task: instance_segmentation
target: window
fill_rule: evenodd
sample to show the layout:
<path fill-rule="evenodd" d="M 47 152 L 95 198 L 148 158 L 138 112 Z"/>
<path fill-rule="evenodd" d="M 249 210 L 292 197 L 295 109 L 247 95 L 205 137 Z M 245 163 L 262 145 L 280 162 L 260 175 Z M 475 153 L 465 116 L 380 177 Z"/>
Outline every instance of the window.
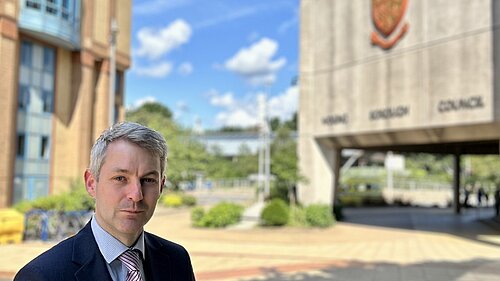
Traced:
<path fill-rule="evenodd" d="M 57 0 L 47 0 L 46 3 L 46 9 L 47 13 L 55 15 L 57 15 L 58 11 L 57 2 Z"/>
<path fill-rule="evenodd" d="M 29 100 L 30 96 L 29 93 L 29 89 L 28 87 L 24 85 L 20 85 L 19 89 L 18 102 L 18 108 L 26 110 L 28 108 L 29 104 Z"/>
<path fill-rule="evenodd" d="M 53 111 L 53 99 L 52 92 L 48 91 L 42 91 L 43 113 L 44 112 L 45 112 L 49 113 Z"/>
<path fill-rule="evenodd" d="M 54 53 L 54 49 L 46 47 L 45 46 L 43 53 L 43 67 L 44 71 L 52 73 L 54 72 L 54 61 L 55 61 L 54 57 L 55 57 Z"/>
<path fill-rule="evenodd" d="M 25 135 L 23 134 L 19 134 L 17 140 L 17 154 L 15 154 L 19 157 L 24 157 L 25 153 L 25 145 L 26 147 L 25 140 Z"/>
<path fill-rule="evenodd" d="M 34 9 L 40 9 L 41 6 L 40 1 L 41 0 L 27 0 L 26 3 L 26 7 Z"/>
<path fill-rule="evenodd" d="M 21 63 L 22 65 L 30 67 L 32 64 L 32 44 L 26 41 L 23 41 L 21 47 Z"/>
<path fill-rule="evenodd" d="M 68 20 L 69 18 L 69 0 L 62 0 L 62 5 L 61 14 L 63 19 Z"/>
<path fill-rule="evenodd" d="M 40 158 L 44 159 L 48 159 L 49 157 L 49 139 L 47 136 L 43 136 L 41 137 L 40 150 Z"/>

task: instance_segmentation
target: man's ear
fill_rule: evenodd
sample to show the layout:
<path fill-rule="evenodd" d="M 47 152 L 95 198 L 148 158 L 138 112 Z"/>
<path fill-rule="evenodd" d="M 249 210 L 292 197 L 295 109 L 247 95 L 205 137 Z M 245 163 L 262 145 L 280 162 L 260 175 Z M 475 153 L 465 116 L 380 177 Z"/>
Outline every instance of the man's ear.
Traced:
<path fill-rule="evenodd" d="M 161 181 L 160 190 L 160 195 L 163 191 L 163 189 L 165 185 L 166 178 L 167 177 L 163 176 Z"/>
<path fill-rule="evenodd" d="M 85 186 L 88 193 L 91 197 L 95 198 L 96 196 L 96 185 L 97 181 L 89 169 L 87 169 L 84 174 Z"/>

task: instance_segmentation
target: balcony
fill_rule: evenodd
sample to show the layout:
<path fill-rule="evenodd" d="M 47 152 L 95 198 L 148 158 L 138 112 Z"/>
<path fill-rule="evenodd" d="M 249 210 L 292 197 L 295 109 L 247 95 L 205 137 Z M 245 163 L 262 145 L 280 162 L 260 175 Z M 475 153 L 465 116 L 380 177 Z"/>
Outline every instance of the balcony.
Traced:
<path fill-rule="evenodd" d="M 20 0 L 20 7 L 19 28 L 25 33 L 42 40 L 53 44 L 62 47 L 72 50 L 76 50 L 80 48 L 80 10 L 81 0 Z"/>

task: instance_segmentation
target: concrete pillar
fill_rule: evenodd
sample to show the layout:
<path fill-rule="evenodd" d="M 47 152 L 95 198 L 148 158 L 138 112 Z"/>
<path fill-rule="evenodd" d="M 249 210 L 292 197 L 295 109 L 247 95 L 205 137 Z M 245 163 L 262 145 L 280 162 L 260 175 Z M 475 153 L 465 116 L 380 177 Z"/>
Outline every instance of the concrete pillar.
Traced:
<path fill-rule="evenodd" d="M 461 154 L 457 152 L 457 153 L 454 154 L 454 163 L 453 184 L 453 203 L 454 211 L 456 214 L 460 214 L 461 210 L 460 195 L 460 184 L 461 166 L 460 164 Z"/>
<path fill-rule="evenodd" d="M 299 139 L 299 149 L 300 153 L 299 164 L 301 174 L 308 175 L 306 182 L 299 183 L 297 193 L 298 199 L 302 204 L 307 205 L 319 203 L 324 204 L 333 205 L 338 188 L 338 180 L 340 172 L 340 150 L 332 145 L 328 140 L 320 141 L 313 138 L 308 138 L 302 135 Z"/>

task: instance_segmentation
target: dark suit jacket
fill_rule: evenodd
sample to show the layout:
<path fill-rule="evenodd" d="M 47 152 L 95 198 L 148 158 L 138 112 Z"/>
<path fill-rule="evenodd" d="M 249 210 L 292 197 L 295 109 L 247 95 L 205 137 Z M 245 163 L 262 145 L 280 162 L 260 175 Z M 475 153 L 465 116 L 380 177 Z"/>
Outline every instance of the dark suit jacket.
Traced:
<path fill-rule="evenodd" d="M 112 281 L 104 259 L 99 249 L 92 232 L 90 224 L 90 222 L 74 236 L 63 241 L 34 259 L 21 269 L 14 278 L 14 281 L 54 281 L 58 280 L 63 281 L 73 280 L 84 281 Z M 145 236 L 146 258 L 143 264 L 147 281 L 165 280 L 176 281 L 195 280 L 190 258 L 187 252 L 183 247 L 179 245 L 149 233 L 145 232 Z"/>

